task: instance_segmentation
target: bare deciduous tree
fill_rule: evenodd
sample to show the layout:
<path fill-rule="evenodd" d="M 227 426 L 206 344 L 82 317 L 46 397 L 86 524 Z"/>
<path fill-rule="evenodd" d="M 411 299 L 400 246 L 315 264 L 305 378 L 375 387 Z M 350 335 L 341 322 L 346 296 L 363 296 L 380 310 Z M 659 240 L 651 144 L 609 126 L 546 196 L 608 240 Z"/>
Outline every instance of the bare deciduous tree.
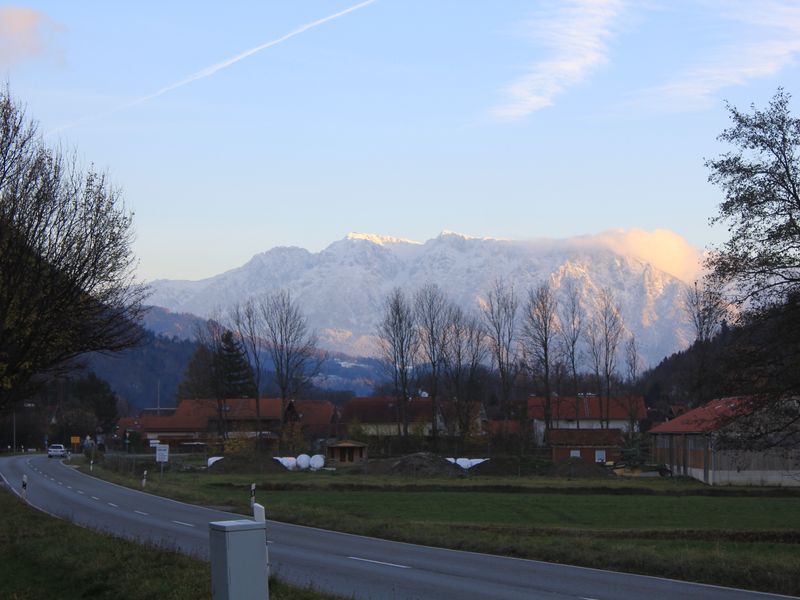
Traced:
<path fill-rule="evenodd" d="M 624 329 L 624 325 L 617 302 L 610 288 L 604 288 L 600 294 L 599 315 L 602 339 L 603 361 L 603 372 L 605 387 L 604 393 L 605 399 L 605 415 L 606 427 L 610 426 L 610 411 L 611 381 L 616 369 L 617 351 Z"/>
<path fill-rule="evenodd" d="M 526 353 L 533 360 L 532 371 L 540 373 L 544 389 L 544 412 L 545 428 L 550 430 L 552 423 L 552 409 L 551 370 L 555 357 L 555 343 L 558 327 L 558 310 L 557 303 L 549 284 L 544 283 L 529 291 L 523 315 L 522 334 L 522 340 Z"/>
<path fill-rule="evenodd" d="M 641 367 L 641 360 L 638 346 L 635 335 L 631 334 L 625 346 L 625 359 L 627 375 L 628 391 L 628 402 L 627 408 L 629 423 L 629 431 L 632 435 L 636 430 L 638 421 L 638 396 L 636 393 L 637 384 Z"/>
<path fill-rule="evenodd" d="M 411 389 L 411 376 L 419 345 L 419 339 L 415 321 L 413 308 L 400 288 L 394 288 L 384 301 L 383 317 L 378 326 L 377 335 L 383 359 L 391 375 L 398 409 L 398 433 L 407 441 L 409 433 L 408 405 Z"/>
<path fill-rule="evenodd" d="M 559 312 L 559 334 L 561 350 L 570 372 L 575 402 L 576 427 L 580 429 L 580 406 L 578 380 L 578 372 L 579 350 L 580 341 L 583 335 L 584 323 L 584 316 L 580 301 L 580 291 L 571 279 L 564 290 L 564 299 Z"/>
<path fill-rule="evenodd" d="M 476 401 L 482 364 L 487 356 L 487 349 L 484 341 L 486 333 L 481 321 L 475 314 L 467 314 L 459 307 L 454 306 L 449 312 L 448 326 L 443 367 L 445 382 L 451 397 L 455 403 L 459 435 L 463 440 L 470 432 L 473 418 L 472 409 Z"/>
<path fill-rule="evenodd" d="M 601 421 L 607 429 L 609 425 L 609 416 L 611 389 L 611 384 L 616 368 L 618 346 L 624 329 L 624 325 L 617 302 L 612 291 L 608 288 L 603 288 L 600 293 L 595 311 L 587 327 L 586 337 L 595 377 L 598 384 L 601 410 Z"/>
<path fill-rule="evenodd" d="M 266 296 L 257 304 L 263 324 L 263 336 L 266 340 L 268 353 L 273 363 L 275 382 L 281 395 L 281 425 L 283 426 L 288 403 L 293 397 L 310 384 L 313 378 L 319 373 L 324 357 L 317 349 L 317 339 L 315 334 L 309 330 L 307 320 L 297 303 L 288 291 L 282 290 Z"/>
<path fill-rule="evenodd" d="M 262 379 L 264 373 L 262 356 L 266 351 L 265 339 L 263 335 L 265 329 L 262 317 L 262 312 L 252 298 L 241 304 L 235 304 L 231 311 L 231 319 L 239 337 L 242 342 L 242 347 L 253 369 L 253 375 L 255 386 L 255 397 L 257 436 L 258 443 L 261 443 L 263 429 L 261 413 L 260 398 Z"/>
<path fill-rule="evenodd" d="M 695 339 L 702 343 L 710 341 L 719 330 L 721 324 L 728 312 L 727 304 L 719 290 L 711 283 L 707 281 L 700 284 L 695 280 L 693 287 L 687 289 L 684 295 L 684 309 L 691 321 L 695 332 Z"/>
<path fill-rule="evenodd" d="M 26 117 L 23 108 L 12 99 L 7 88 L 0 91 L 0 409 L 7 403 L 19 401 L 38 375 L 68 370 L 73 359 L 87 352 L 115 352 L 137 344 L 142 336 L 138 326 L 145 290 L 135 282 L 134 273 L 132 216 L 123 205 L 120 192 L 111 185 L 104 174 L 79 168 L 76 160 L 44 146 L 37 132 L 37 125 Z"/>
<path fill-rule="evenodd" d="M 728 312 L 728 306 L 723 296 L 712 280 L 708 279 L 700 284 L 696 281 L 692 287 L 687 289 L 684 295 L 684 309 L 691 321 L 695 332 L 695 346 L 697 357 L 693 375 L 693 398 L 691 404 L 696 407 L 704 404 L 711 399 L 708 380 L 710 342 L 719 330 L 724 319 Z"/>
<path fill-rule="evenodd" d="M 501 405 L 506 419 L 513 399 L 513 387 L 519 369 L 517 351 L 517 326 L 516 322 L 518 306 L 518 302 L 512 287 L 507 286 L 500 280 L 496 280 L 491 290 L 487 293 L 487 297 L 482 309 L 486 325 L 489 348 L 500 378 Z M 527 422 L 527 399 L 519 417 Z"/>
<path fill-rule="evenodd" d="M 428 365 L 428 390 L 432 406 L 432 437 L 435 445 L 438 440 L 437 423 L 437 404 L 442 367 L 447 343 L 449 303 L 445 295 L 435 283 L 423 286 L 414 296 L 414 310 L 418 331 L 421 356 Z"/>

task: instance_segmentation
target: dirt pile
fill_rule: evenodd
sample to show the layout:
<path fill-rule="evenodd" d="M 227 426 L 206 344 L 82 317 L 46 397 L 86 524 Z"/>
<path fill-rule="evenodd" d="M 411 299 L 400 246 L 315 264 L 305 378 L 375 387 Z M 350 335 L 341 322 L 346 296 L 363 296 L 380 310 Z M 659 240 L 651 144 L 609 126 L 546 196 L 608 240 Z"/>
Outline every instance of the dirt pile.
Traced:
<path fill-rule="evenodd" d="M 440 456 L 427 452 L 420 452 L 398 458 L 370 460 L 358 470 L 364 473 L 382 475 L 388 474 L 394 475 L 428 477 L 451 476 L 459 476 L 463 474 L 462 469 L 450 463 Z"/>

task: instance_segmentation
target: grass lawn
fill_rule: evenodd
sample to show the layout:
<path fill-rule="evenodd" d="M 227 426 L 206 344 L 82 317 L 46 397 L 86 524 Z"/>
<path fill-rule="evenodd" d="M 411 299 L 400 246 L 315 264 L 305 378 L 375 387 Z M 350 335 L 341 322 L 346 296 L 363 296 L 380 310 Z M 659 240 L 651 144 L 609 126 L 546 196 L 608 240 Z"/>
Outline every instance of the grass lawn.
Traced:
<path fill-rule="evenodd" d="M 0 598 L 11 600 L 75 600 L 87 598 L 117 600 L 202 600 L 211 598 L 210 564 L 169 550 L 145 546 L 78 527 L 35 510 L 0 486 Z M 333 598 L 308 590 L 293 588 L 275 580 L 270 581 L 270 598 L 274 600 L 322 600 Z"/>
<path fill-rule="evenodd" d="M 183 500 L 248 513 L 250 483 L 257 483 L 256 500 L 266 506 L 269 518 L 338 530 L 431 545 L 655 575 L 788 594 L 800 595 L 800 492 L 759 488 L 709 488 L 691 480 L 671 479 L 639 480 L 618 479 L 566 480 L 525 477 L 420 478 L 329 473 L 280 473 L 228 474 L 171 472 L 148 480 L 148 491 Z M 124 474 L 96 467 L 95 474 L 137 488 L 140 475 Z"/>

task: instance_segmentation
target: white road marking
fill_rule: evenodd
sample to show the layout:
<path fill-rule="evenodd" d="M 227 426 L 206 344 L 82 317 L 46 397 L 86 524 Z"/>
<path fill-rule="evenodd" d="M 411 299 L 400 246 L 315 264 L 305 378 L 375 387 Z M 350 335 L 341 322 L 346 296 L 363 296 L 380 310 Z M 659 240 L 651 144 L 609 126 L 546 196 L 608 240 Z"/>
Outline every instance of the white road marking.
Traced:
<path fill-rule="evenodd" d="M 368 559 L 350 556 L 349 559 L 366 562 L 399 568 L 406 569 L 410 569 L 413 567 L 408 566 L 391 563 Z"/>
<path fill-rule="evenodd" d="M 177 524 L 186 526 L 191 527 L 195 527 L 195 525 L 181 521 L 173 520 L 172 522 Z"/>
<path fill-rule="evenodd" d="M 63 482 L 59 481 L 58 484 L 58 485 L 62 486 L 64 485 Z"/>
<path fill-rule="evenodd" d="M 108 502 L 107 504 L 112 507 L 118 508 L 118 505 L 114 504 L 115 503 Z"/>
<path fill-rule="evenodd" d="M 81 490 L 78 490 L 76 491 L 80 494 L 84 494 L 85 493 Z"/>
<path fill-rule="evenodd" d="M 149 516 L 149 513 L 143 512 L 144 511 L 134 510 L 135 513 L 145 516 Z"/>
<path fill-rule="evenodd" d="M 95 496 L 91 496 L 92 499 L 100 501 L 99 500 L 101 499 Z"/>
<path fill-rule="evenodd" d="M 71 490 L 72 489 L 73 489 L 71 485 L 70 487 L 68 484 L 67 488 Z"/>

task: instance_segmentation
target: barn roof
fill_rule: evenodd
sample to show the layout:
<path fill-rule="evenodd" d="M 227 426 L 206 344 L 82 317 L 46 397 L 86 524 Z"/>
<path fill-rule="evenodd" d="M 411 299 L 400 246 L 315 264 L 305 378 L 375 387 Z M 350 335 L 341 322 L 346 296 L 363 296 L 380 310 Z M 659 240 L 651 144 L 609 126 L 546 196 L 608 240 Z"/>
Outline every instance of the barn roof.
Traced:
<path fill-rule="evenodd" d="M 652 434 L 704 433 L 717 430 L 729 423 L 732 418 L 750 412 L 750 405 L 746 397 L 729 397 L 712 400 L 703 406 L 684 413 L 667 422 L 657 425 L 648 431 Z"/>

